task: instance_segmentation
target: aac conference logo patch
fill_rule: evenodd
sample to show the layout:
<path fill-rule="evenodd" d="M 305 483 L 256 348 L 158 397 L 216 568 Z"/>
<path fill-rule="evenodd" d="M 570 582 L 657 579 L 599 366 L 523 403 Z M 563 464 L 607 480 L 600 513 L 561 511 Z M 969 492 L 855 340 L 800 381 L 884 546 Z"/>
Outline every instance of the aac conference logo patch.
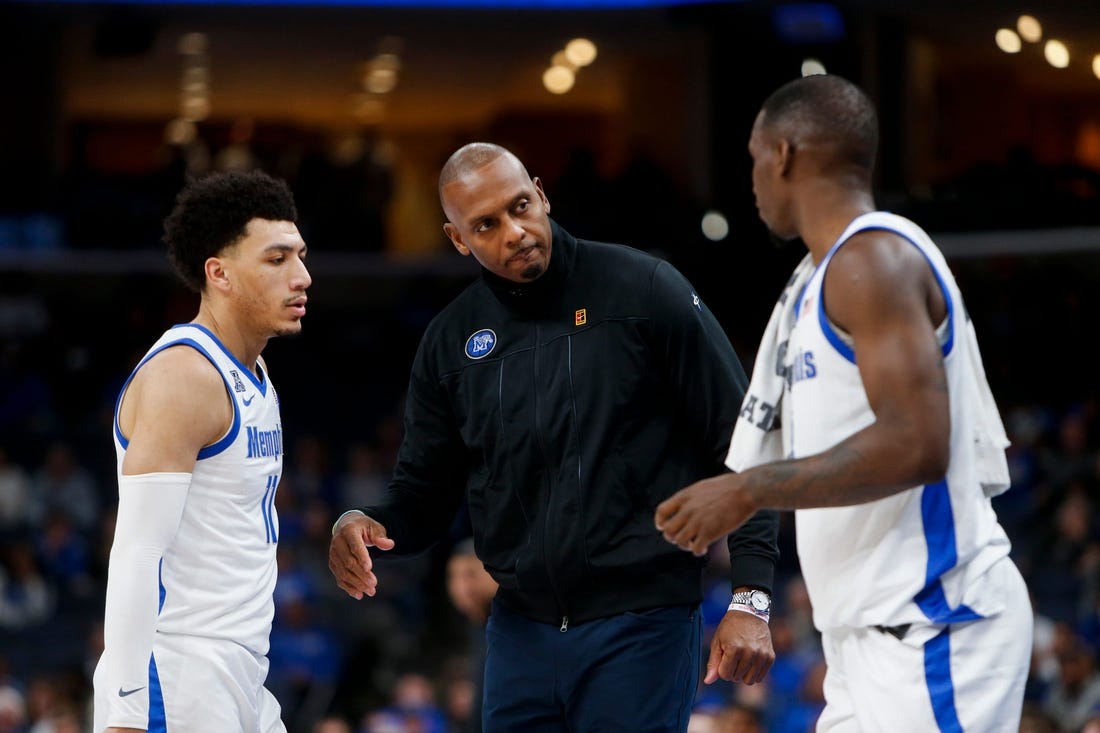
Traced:
<path fill-rule="evenodd" d="M 496 344 L 497 339 L 494 331 L 490 329 L 482 329 L 473 333 L 467 340 L 465 347 L 465 352 L 468 357 L 475 360 L 483 358 L 492 352 Z"/>

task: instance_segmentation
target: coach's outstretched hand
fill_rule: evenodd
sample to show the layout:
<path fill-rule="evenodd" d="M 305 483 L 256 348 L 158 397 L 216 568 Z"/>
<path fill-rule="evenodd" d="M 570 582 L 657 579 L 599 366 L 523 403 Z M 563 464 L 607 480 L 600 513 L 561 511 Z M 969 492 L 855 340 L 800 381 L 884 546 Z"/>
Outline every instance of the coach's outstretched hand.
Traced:
<path fill-rule="evenodd" d="M 373 564 L 367 547 L 376 547 L 382 550 L 391 550 L 395 542 L 387 536 L 385 527 L 370 517 L 356 513 L 350 513 L 337 522 L 330 545 L 329 566 L 339 588 L 358 600 L 365 596 L 375 596 L 379 579 L 372 572 Z"/>
<path fill-rule="evenodd" d="M 701 557 L 713 542 L 739 527 L 753 515 L 758 508 L 743 484 L 742 475 L 737 473 L 725 473 L 689 485 L 658 505 L 655 514 L 655 525 L 662 533 L 665 539 L 681 548 Z"/>

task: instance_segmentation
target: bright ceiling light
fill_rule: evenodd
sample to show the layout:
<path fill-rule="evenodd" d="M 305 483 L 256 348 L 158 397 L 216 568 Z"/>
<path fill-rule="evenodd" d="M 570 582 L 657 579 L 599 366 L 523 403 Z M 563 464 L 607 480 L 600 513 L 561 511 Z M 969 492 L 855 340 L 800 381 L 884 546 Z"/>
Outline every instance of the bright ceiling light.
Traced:
<path fill-rule="evenodd" d="M 1021 50 L 1022 44 L 1019 36 L 1013 30 L 1005 28 L 1001 28 L 996 32 L 995 41 L 999 49 L 1006 53 L 1013 54 Z"/>
<path fill-rule="evenodd" d="M 1039 41 L 1042 37 L 1042 27 L 1038 20 L 1032 16 L 1028 15 L 1021 15 L 1017 21 L 1017 30 L 1021 38 L 1028 42 L 1034 43 Z"/>
<path fill-rule="evenodd" d="M 562 66 L 551 66 L 543 73 L 542 80 L 545 88 L 550 92 L 556 94 L 563 94 L 569 91 L 573 86 L 575 82 L 575 75 L 573 71 L 566 67 Z"/>
<path fill-rule="evenodd" d="M 729 223 L 725 216 L 721 213 L 714 210 L 710 210 L 705 213 L 701 221 L 701 229 L 704 236 L 711 241 L 720 241 L 726 238 L 729 232 Z"/>
<path fill-rule="evenodd" d="M 821 61 L 815 58 L 807 58 L 803 60 L 801 67 L 801 75 L 804 77 L 816 75 L 823 75 L 827 73 L 825 66 Z"/>
<path fill-rule="evenodd" d="M 595 59 L 597 55 L 597 49 L 594 43 L 586 38 L 575 38 L 567 43 L 564 50 L 567 58 L 577 67 L 582 67 L 591 64 Z"/>
<path fill-rule="evenodd" d="M 1047 40 L 1047 42 L 1044 47 L 1044 55 L 1047 61 L 1056 68 L 1065 68 L 1069 65 L 1070 57 L 1068 49 L 1064 43 L 1055 39 Z"/>
<path fill-rule="evenodd" d="M 1094 75 L 1100 80 L 1100 54 L 1098 54 L 1093 57 L 1092 64 L 1092 70 Z"/>

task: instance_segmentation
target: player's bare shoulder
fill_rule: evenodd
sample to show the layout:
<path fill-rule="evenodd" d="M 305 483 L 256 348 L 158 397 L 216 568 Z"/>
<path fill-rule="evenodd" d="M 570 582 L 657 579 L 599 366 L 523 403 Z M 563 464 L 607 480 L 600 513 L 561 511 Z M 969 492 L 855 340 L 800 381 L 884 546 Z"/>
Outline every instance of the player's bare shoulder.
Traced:
<path fill-rule="evenodd" d="M 207 357 L 194 348 L 186 345 L 175 345 L 164 349 L 151 357 L 138 369 L 123 395 L 119 410 L 119 426 L 125 436 L 129 436 L 136 425 L 152 420 L 171 420 L 190 425 L 200 434 L 211 434 L 215 440 L 232 420 L 232 409 L 223 377 Z"/>
<path fill-rule="evenodd" d="M 856 233 L 834 253 L 825 272 L 824 297 L 827 313 L 834 323 L 850 333 L 854 330 L 856 323 L 887 316 L 897 308 L 903 309 L 924 304 L 928 287 L 934 283 L 934 276 L 928 263 L 919 249 L 894 232 L 872 229 Z"/>

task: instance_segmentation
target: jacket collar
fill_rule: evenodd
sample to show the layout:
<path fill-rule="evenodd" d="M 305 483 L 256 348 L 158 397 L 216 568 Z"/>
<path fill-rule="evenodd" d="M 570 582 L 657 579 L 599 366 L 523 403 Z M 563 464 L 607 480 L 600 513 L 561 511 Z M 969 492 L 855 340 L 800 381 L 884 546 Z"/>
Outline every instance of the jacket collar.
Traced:
<path fill-rule="evenodd" d="M 482 277 L 497 299 L 510 308 L 527 311 L 555 303 L 563 291 L 566 279 L 573 268 L 577 247 L 576 239 L 551 219 L 552 242 L 549 265 L 545 273 L 537 279 L 528 283 L 519 283 L 502 278 L 482 268 Z"/>

